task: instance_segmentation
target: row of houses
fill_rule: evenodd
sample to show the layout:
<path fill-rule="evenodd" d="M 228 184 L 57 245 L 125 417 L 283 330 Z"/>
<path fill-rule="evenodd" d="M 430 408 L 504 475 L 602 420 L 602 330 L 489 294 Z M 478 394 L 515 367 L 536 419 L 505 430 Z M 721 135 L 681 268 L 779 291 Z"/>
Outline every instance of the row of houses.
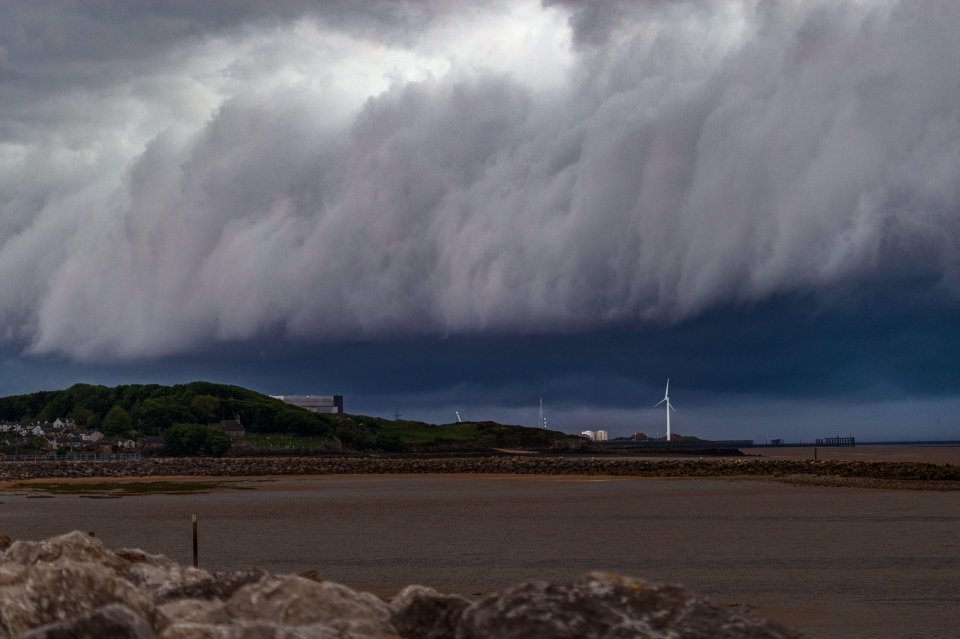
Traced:
<path fill-rule="evenodd" d="M 59 427 L 53 428 L 51 423 L 21 425 L 3 421 L 0 425 L 0 443 L 8 447 L 31 446 L 39 445 L 43 449 L 60 452 L 71 451 L 95 452 L 100 453 L 127 452 L 149 449 L 159 449 L 163 447 L 163 439 L 159 437 L 126 438 L 118 437 L 108 437 L 102 432 L 96 429 L 82 430 L 75 427 Z"/>
<path fill-rule="evenodd" d="M 0 422 L 0 444 L 8 446 L 20 446 L 39 443 L 43 448 L 53 451 L 65 451 L 69 450 L 92 451 L 99 453 L 126 452 L 164 448 L 164 442 L 162 437 L 142 437 L 138 438 L 108 437 L 99 429 L 83 429 L 71 420 L 57 418 L 54 422 L 41 422 L 30 424 L 22 424 L 10 422 Z M 233 441 L 245 437 L 245 429 L 238 417 L 233 420 L 225 420 L 207 426 L 225 432 Z"/>
<path fill-rule="evenodd" d="M 61 438 L 78 439 L 85 441 L 97 441 L 103 438 L 104 434 L 96 429 L 84 429 L 72 420 L 58 418 L 52 422 L 37 422 L 26 424 L 4 421 L 0 421 L 0 436 Z"/>
<path fill-rule="evenodd" d="M 52 437 L 67 434 L 79 434 L 81 430 L 76 423 L 71 420 L 58 418 L 53 422 L 37 422 L 27 425 L 11 422 L 0 422 L 0 434 L 24 437 L 34 436 L 37 437 Z"/>

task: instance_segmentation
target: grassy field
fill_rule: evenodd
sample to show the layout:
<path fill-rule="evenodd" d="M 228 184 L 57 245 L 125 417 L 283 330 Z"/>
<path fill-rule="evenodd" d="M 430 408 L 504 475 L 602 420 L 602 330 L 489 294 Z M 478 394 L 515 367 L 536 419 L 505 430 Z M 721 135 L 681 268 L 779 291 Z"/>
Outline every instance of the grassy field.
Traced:
<path fill-rule="evenodd" d="M 554 440 L 567 438 L 563 433 L 524 427 L 503 425 L 491 422 L 470 422 L 436 425 L 413 421 L 396 421 L 349 416 L 366 426 L 385 450 L 398 450 L 398 446 L 403 448 L 412 447 L 420 449 L 453 448 L 460 446 L 468 448 L 483 447 L 489 448 L 504 447 L 548 447 Z M 282 433 L 258 433 L 248 431 L 244 443 L 251 448 L 265 450 L 300 449 L 320 449 L 330 442 L 329 437 L 301 435 Z"/>
<path fill-rule="evenodd" d="M 544 447 L 559 439 L 565 439 L 569 436 L 559 432 L 518 426 L 503 425 L 492 422 L 468 422 L 437 425 L 402 420 L 379 422 L 376 427 L 381 434 L 406 446 L 422 447 L 453 446 L 458 445 L 489 447 Z"/>
<path fill-rule="evenodd" d="M 459 423 L 444 425 L 433 425 L 419 422 L 397 421 L 379 423 L 378 429 L 385 434 L 396 438 L 406 445 L 420 445 L 432 443 L 438 440 L 453 440 L 475 443 L 479 443 L 484 439 L 476 423 Z"/>
<path fill-rule="evenodd" d="M 243 440 L 249 447 L 260 449 L 309 449 L 320 448 L 330 441 L 329 437 L 321 436 L 299 435 L 280 433 L 262 433 L 248 432 Z"/>

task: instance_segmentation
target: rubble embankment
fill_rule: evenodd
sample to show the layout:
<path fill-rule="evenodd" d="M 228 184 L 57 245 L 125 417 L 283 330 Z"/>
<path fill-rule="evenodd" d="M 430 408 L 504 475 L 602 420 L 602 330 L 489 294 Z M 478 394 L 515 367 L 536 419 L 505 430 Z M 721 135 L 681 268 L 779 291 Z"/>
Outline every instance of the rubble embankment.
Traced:
<path fill-rule="evenodd" d="M 591 475 L 645 477 L 749 477 L 788 481 L 792 483 L 947 490 L 960 490 L 960 466 L 899 462 L 783 460 L 747 458 L 659 459 L 601 458 L 566 456 L 512 456 L 420 458 L 390 457 L 332 457 L 292 457 L 146 458 L 136 461 L 49 461 L 0 463 L 0 481 L 22 481 L 34 479 L 204 476 L 209 477 L 294 476 L 355 474 L 454 474 L 553 475 Z"/>
<path fill-rule="evenodd" d="M 165 557 L 136 550 L 110 551 L 102 542 L 79 531 L 41 541 L 15 541 L 0 553 L 0 637 L 19 637 L 23 639 L 62 639 L 68 637 L 121 637 L 129 639 L 224 639 L 246 637 L 269 639 L 477 639 L 495 637 L 502 639 L 634 637 L 652 639 L 711 637 L 717 638 L 790 639 L 798 635 L 764 619 L 745 616 L 730 608 L 718 606 L 678 586 L 658 584 L 607 573 L 591 573 L 575 581 L 562 583 L 528 582 L 474 601 L 421 586 L 408 586 L 389 602 L 312 574 L 275 576 L 260 570 L 217 572 L 182 566 Z"/>

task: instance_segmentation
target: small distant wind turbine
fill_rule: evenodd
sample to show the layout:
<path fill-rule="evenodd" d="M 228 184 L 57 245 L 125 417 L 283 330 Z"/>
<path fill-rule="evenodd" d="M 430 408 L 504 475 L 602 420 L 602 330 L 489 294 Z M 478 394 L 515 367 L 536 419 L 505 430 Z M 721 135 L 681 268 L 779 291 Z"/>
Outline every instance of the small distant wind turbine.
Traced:
<path fill-rule="evenodd" d="M 463 420 L 462 419 L 460 415 L 459 411 L 455 411 L 455 413 L 457 420 L 458 423 L 462 423 Z"/>
<path fill-rule="evenodd" d="M 671 404 L 669 396 L 669 379 L 668 377 L 664 398 L 653 407 L 657 407 L 662 404 L 666 403 L 666 413 L 667 421 L 666 440 L 671 441 L 670 416 L 670 412 L 672 409 L 675 413 L 675 409 Z"/>

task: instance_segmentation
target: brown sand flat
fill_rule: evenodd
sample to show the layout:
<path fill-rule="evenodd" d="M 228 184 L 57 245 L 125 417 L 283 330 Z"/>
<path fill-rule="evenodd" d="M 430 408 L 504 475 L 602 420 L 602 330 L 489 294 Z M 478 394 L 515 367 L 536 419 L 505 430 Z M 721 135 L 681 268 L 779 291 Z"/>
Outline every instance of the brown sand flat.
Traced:
<path fill-rule="evenodd" d="M 36 539 L 74 529 L 93 530 L 112 547 L 133 546 L 168 555 L 186 564 L 190 559 L 190 514 L 199 514 L 201 566 L 214 569 L 259 566 L 275 572 L 315 570 L 329 578 L 387 596 L 412 582 L 475 597 L 527 579 L 569 579 L 593 569 L 609 570 L 654 580 L 680 582 L 723 603 L 754 610 L 804 630 L 810 637 L 951 637 L 960 623 L 960 493 L 796 486 L 762 481 L 578 477 L 403 475 L 399 476 L 329 476 L 304 479 L 278 478 L 246 491 L 226 490 L 197 495 L 144 495 L 98 500 L 67 494 L 38 500 L 24 490 L 0 492 L 0 534 Z"/>
<path fill-rule="evenodd" d="M 207 482 L 242 482 L 249 479 L 245 477 L 229 477 L 202 475 L 172 475 L 168 476 L 124 477 L 45 477 L 25 479 L 7 480 L 0 481 L 0 490 L 10 490 L 18 486 L 25 485 L 64 484 L 82 485 L 89 484 L 114 484 L 151 483 L 160 481 Z M 251 479 L 264 479 L 259 477 L 252 477 Z"/>

